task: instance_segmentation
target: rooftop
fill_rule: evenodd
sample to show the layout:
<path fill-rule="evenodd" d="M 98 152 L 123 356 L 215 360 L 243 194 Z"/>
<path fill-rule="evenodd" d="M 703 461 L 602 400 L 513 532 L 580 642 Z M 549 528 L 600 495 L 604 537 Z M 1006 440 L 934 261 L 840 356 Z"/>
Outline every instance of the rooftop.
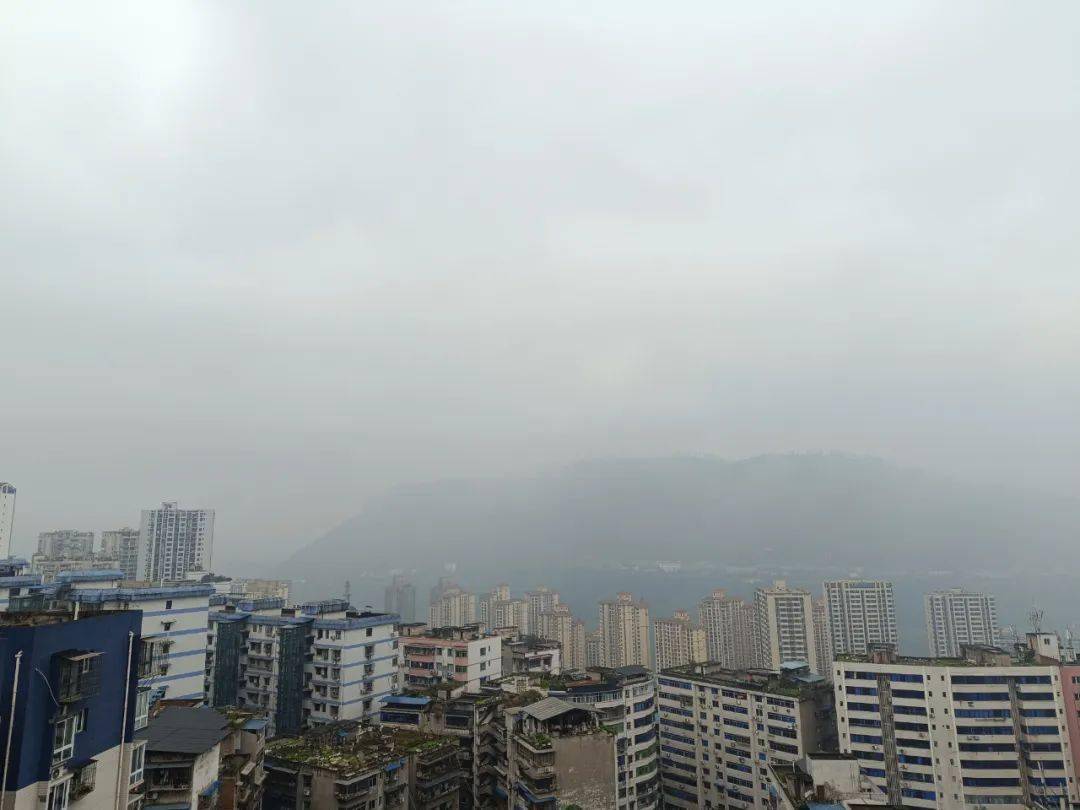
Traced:
<path fill-rule="evenodd" d="M 725 669 L 715 663 L 702 663 L 665 669 L 660 674 L 665 677 L 683 679 L 796 698 L 808 697 L 822 691 L 832 691 L 826 681 L 819 676 L 808 677 L 801 675 L 754 669 L 740 670 Z"/>
<path fill-rule="evenodd" d="M 333 771 L 340 775 L 348 775 L 381 768 L 412 753 L 433 751 L 446 747 L 458 747 L 457 738 L 432 735 L 404 729 L 387 730 L 369 727 L 357 729 L 329 726 L 301 737 L 283 738 L 269 742 L 266 751 L 266 757 L 296 764 L 304 764 Z"/>
<path fill-rule="evenodd" d="M 208 707 L 188 707 L 169 706 L 151 720 L 147 728 L 137 733 L 136 739 L 147 739 L 147 752 L 200 754 L 211 749 L 226 737 L 232 724 L 230 718 Z"/>

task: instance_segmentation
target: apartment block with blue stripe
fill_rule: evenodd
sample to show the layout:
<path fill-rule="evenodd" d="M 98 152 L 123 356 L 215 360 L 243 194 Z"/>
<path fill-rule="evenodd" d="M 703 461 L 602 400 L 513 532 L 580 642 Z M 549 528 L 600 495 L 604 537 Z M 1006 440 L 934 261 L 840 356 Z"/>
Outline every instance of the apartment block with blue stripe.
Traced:
<path fill-rule="evenodd" d="M 142 781 L 141 748 L 135 741 L 141 618 L 137 611 L 123 610 L 75 617 L 72 612 L 55 610 L 19 611 L 0 614 L 0 745 L 3 751 L 5 775 L 0 806 L 20 810 L 128 807 L 130 788 Z"/>
<path fill-rule="evenodd" d="M 398 661 L 397 614 L 355 611 L 345 600 L 334 599 L 306 603 L 290 609 L 277 597 L 254 598 L 220 594 L 213 597 L 215 610 L 211 612 L 206 687 L 209 705 L 257 708 L 267 712 L 272 720 L 272 734 L 295 734 L 307 727 L 330 722 L 378 716 L 381 698 L 398 691 Z"/>
<path fill-rule="evenodd" d="M 83 613 L 123 610 L 141 611 L 142 673 L 139 682 L 143 700 L 154 702 L 160 699 L 203 699 L 206 662 L 206 638 L 210 597 L 215 592 L 212 584 L 186 583 L 155 585 L 125 582 L 121 570 L 84 570 L 59 572 L 54 582 L 42 583 L 40 576 L 21 573 L 15 564 L 6 569 L 0 560 L 0 598 L 8 600 L 0 604 L 0 609 L 40 609 L 44 608 L 77 609 Z"/>

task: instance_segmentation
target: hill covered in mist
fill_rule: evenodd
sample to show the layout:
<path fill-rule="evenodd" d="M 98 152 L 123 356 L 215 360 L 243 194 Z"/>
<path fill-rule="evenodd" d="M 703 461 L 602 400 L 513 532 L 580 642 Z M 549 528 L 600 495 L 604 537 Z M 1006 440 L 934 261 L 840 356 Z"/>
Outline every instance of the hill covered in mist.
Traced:
<path fill-rule="evenodd" d="M 870 458 L 823 454 L 792 454 L 728 461 L 713 457 L 586 461 L 533 477 L 437 482 L 399 487 L 367 503 L 359 513 L 293 556 L 280 573 L 311 582 L 339 582 L 348 577 L 395 568 L 433 569 L 445 561 L 457 562 L 460 572 L 472 567 L 577 565 L 649 559 L 706 560 L 732 565 L 777 563 L 888 571 L 922 571 L 957 568 L 1003 572 L 1046 567 L 1046 560 L 1066 561 L 1080 521 L 1080 502 L 1015 490 L 971 486 Z"/>

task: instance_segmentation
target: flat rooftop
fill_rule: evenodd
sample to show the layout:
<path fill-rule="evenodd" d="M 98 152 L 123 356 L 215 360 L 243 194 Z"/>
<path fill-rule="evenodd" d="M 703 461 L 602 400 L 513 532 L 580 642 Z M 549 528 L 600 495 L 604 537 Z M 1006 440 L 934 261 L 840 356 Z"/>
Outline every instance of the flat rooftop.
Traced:
<path fill-rule="evenodd" d="M 723 669 L 719 665 L 701 664 L 693 664 L 662 670 L 659 676 L 674 679 L 689 680 L 697 682 L 788 697 L 808 697 L 822 691 L 831 691 L 831 686 L 822 677 L 815 675 L 810 676 L 782 674 L 769 670 L 733 670 Z"/>
<path fill-rule="evenodd" d="M 377 769 L 413 753 L 433 751 L 448 747 L 458 748 L 457 737 L 445 737 L 408 730 L 389 730 L 365 727 L 353 736 L 348 735 L 335 737 L 331 728 L 319 730 L 323 733 L 309 733 L 301 737 L 284 738 L 271 741 L 266 748 L 267 759 L 311 766 L 333 771 L 340 775 L 349 775 Z"/>

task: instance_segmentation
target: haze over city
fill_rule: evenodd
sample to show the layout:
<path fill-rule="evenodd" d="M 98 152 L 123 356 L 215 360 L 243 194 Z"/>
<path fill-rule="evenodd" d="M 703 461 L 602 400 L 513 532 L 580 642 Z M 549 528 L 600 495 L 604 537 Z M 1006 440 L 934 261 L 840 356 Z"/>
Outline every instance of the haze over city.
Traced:
<path fill-rule="evenodd" d="M 1074 563 L 1080 527 L 1080 47 L 1080 3 L 916 0 L 900 3 L 388 2 L 8 2 L 0 39 L 0 810 L 988 810 L 1080 810 L 1080 619 Z"/>
<path fill-rule="evenodd" d="M 1075 4 L 915 3 L 764 7 L 636 4 L 339 4 L 99 4 L 68 7 L 61 17 L 39 4 L 11 4 L 0 40 L 0 173 L 3 471 L 21 489 L 15 546 L 29 552 L 40 530 L 134 524 L 140 510 L 167 499 L 216 509 L 219 560 L 282 560 L 399 483 L 532 474 L 584 459 L 834 451 L 870 455 L 962 480 L 1071 496 L 1080 481 L 1075 193 L 1079 128 Z"/>

